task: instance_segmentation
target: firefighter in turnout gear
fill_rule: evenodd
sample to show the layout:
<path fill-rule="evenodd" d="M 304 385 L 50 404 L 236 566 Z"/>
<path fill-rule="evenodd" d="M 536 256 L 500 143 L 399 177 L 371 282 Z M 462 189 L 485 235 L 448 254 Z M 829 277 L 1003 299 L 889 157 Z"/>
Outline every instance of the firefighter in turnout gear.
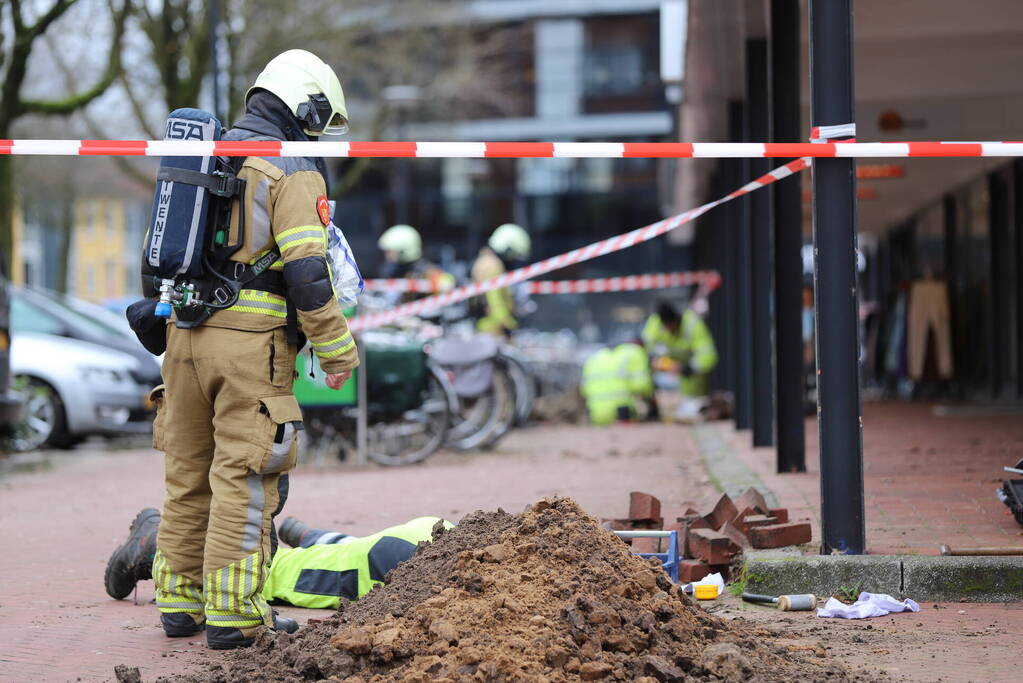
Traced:
<path fill-rule="evenodd" d="M 225 649 L 250 645 L 259 632 L 266 629 L 296 630 L 296 622 L 275 617 L 263 593 L 272 558 L 272 517 L 281 511 L 287 495 L 287 472 L 296 463 L 302 416 L 292 390 L 299 339 L 307 338 L 331 387 L 338 390 L 358 364 L 357 349 L 333 289 L 325 255 L 329 210 L 323 159 L 246 157 L 236 174 L 246 189 L 232 204 L 229 242 L 241 244 L 227 263 L 236 274 L 266 255 L 278 255 L 269 268 L 245 284 L 233 305 L 216 310 L 199 324 L 187 325 L 187 312 L 176 311 L 174 324 L 168 324 L 162 386 L 152 392 L 157 409 L 153 445 L 166 453 L 166 492 L 152 568 L 161 620 L 167 636 L 189 636 L 205 629 L 210 648 Z M 331 68 L 306 50 L 289 50 L 270 61 L 246 96 L 246 112 L 224 138 L 235 141 L 306 141 L 348 129 L 342 86 Z"/>
<path fill-rule="evenodd" d="M 385 278 L 420 280 L 430 281 L 432 292 L 419 293 L 407 292 L 396 298 L 394 303 L 404 303 L 428 296 L 436 292 L 445 292 L 453 289 L 456 283 L 454 276 L 423 257 L 422 239 L 417 229 L 409 225 L 401 224 L 389 227 L 379 238 L 377 243 L 378 247 L 384 254 L 385 261 L 380 275 Z"/>
<path fill-rule="evenodd" d="M 486 246 L 481 249 L 471 269 L 472 280 L 477 283 L 499 277 L 509 270 L 524 265 L 531 252 L 531 239 L 525 229 L 518 225 L 507 223 L 498 227 L 491 235 Z M 508 334 L 518 327 L 516 293 L 510 288 L 503 288 L 487 292 L 482 303 L 483 314 L 478 321 L 477 326 L 480 331 L 499 336 Z"/>
<path fill-rule="evenodd" d="M 400 563 L 413 557 L 419 543 L 430 542 L 438 523 L 448 530 L 455 525 L 440 518 L 427 516 L 417 518 L 364 537 L 357 537 L 334 531 L 314 529 L 291 517 L 286 518 L 280 526 L 280 539 L 292 548 L 278 548 L 260 592 L 265 601 L 282 601 L 297 607 L 337 610 L 341 599 L 356 600 L 384 581 L 385 576 Z M 113 599 L 123 599 L 134 591 L 139 580 L 153 579 L 152 569 L 156 548 L 155 533 L 161 514 L 153 508 L 146 508 L 139 513 L 131 525 L 129 538 L 110 556 L 105 575 L 105 589 Z"/>

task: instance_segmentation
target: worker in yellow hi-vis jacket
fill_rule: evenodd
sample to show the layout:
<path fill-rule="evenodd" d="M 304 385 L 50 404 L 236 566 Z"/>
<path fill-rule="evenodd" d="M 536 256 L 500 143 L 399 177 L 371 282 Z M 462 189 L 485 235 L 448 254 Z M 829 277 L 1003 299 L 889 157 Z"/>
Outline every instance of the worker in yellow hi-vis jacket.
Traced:
<path fill-rule="evenodd" d="M 152 569 L 162 624 L 168 636 L 190 636 L 206 628 L 209 647 L 220 649 L 248 646 L 260 631 L 273 628 L 295 631 L 295 621 L 275 617 L 262 592 L 270 564 L 272 517 L 283 507 L 287 490 L 285 473 L 295 465 L 303 418 L 292 391 L 299 330 L 308 339 L 331 388 L 340 389 L 358 363 L 355 344 L 332 287 L 326 256 L 326 226 L 330 219 L 324 168 L 316 158 L 246 158 L 237 175 L 246 181 L 245 192 L 233 203 L 229 243 L 242 245 L 229 259 L 235 274 L 265 255 L 279 254 L 273 266 L 245 284 L 235 303 L 190 328 L 180 318 L 168 325 L 162 385 L 152 395 L 158 410 L 153 433 L 153 446 L 166 452 L 166 492 Z M 343 91 L 334 71 L 311 53 L 293 49 L 271 60 L 246 96 L 246 113 L 226 135 L 226 140 L 314 140 L 323 133 L 341 132 L 348 126 Z"/>
<path fill-rule="evenodd" d="M 637 343 L 627 342 L 614 347 L 601 349 L 590 357 L 583 366 L 580 392 L 586 402 L 591 424 L 604 425 L 617 421 L 632 420 L 636 416 L 637 401 L 647 404 L 647 419 L 657 419 L 658 414 L 654 394 L 654 388 L 648 355 L 643 346 Z"/>
<path fill-rule="evenodd" d="M 697 419 L 708 394 L 710 373 L 717 364 L 718 357 L 714 341 L 709 329 L 698 313 L 690 308 L 681 314 L 668 302 L 659 305 L 657 310 L 647 321 L 642 332 L 643 342 L 650 353 L 662 352 L 679 364 L 681 373 L 680 386 L 682 397 L 676 417 L 682 419 Z"/>

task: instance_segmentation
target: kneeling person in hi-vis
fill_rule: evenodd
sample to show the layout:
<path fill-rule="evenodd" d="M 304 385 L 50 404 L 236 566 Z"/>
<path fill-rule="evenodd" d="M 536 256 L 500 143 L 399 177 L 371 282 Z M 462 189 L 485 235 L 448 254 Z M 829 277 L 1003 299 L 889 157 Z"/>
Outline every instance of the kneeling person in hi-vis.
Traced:
<path fill-rule="evenodd" d="M 595 425 L 606 425 L 618 421 L 631 421 L 637 416 L 637 401 L 647 405 L 646 419 L 656 420 L 658 415 L 648 354 L 640 343 L 626 342 L 611 348 L 604 348 L 594 354 L 584 363 L 580 391 L 586 402 L 591 423 Z"/>
<path fill-rule="evenodd" d="M 280 527 L 280 539 L 292 548 L 277 548 L 269 572 L 260 589 L 261 598 L 268 602 L 277 602 L 305 608 L 338 609 L 341 599 L 356 600 L 384 581 L 389 571 L 415 554 L 418 544 L 431 541 L 434 529 L 440 524 L 446 529 L 453 528 L 452 524 L 438 517 L 427 516 L 414 519 L 367 536 L 357 537 L 334 531 L 314 529 L 291 517 L 285 518 Z M 156 533 L 161 513 L 150 507 L 140 512 L 132 523 L 128 540 L 114 551 L 109 561 L 105 575 L 105 589 L 113 599 L 123 599 L 134 591 L 138 581 L 151 579 L 156 548 Z"/>
<path fill-rule="evenodd" d="M 168 269 L 152 255 L 167 256 L 173 230 L 196 230 L 162 218 L 163 197 L 192 185 L 230 199 L 230 219 L 209 228 L 216 233 L 207 244 L 188 244 L 190 250 L 204 249 L 203 272 L 188 281 L 159 274 L 160 301 L 154 315 L 174 315 L 165 328 L 164 384 L 152 393 L 157 408 L 153 445 L 166 453 L 166 493 L 152 568 L 162 625 L 168 637 L 189 636 L 206 628 L 208 646 L 220 650 L 250 645 L 259 632 L 268 629 L 296 630 L 296 622 L 276 617 L 263 595 L 272 557 L 272 517 L 281 511 L 287 496 L 287 471 L 295 466 L 303 418 L 293 393 L 296 353 L 307 337 L 331 388 L 340 389 L 358 363 L 357 349 L 333 289 L 326 259 L 326 228 L 330 219 L 324 163 L 319 158 L 247 157 L 234 163 L 236 177 L 161 167 L 142 280 L 154 287 L 152 272 Z M 331 68 L 309 52 L 293 49 L 271 60 L 247 94 L 245 114 L 224 137 L 228 141 L 309 141 L 348 129 L 342 85 Z M 198 110 L 180 110 L 174 115 L 192 117 Z"/>

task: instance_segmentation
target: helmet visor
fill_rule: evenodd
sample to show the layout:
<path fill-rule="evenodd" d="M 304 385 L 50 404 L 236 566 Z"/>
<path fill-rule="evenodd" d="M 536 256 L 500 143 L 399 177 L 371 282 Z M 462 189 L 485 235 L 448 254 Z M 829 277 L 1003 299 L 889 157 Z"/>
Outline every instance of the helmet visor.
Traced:
<path fill-rule="evenodd" d="M 346 133 L 348 129 L 348 122 L 342 114 L 334 110 L 332 104 L 323 93 L 309 96 L 308 100 L 300 105 L 297 112 L 297 116 L 304 125 L 307 133 L 313 135 L 340 135 Z"/>
<path fill-rule="evenodd" d="M 332 115 L 328 123 L 324 128 L 322 134 L 325 135 L 336 136 L 346 134 L 349 130 L 349 125 L 347 119 L 338 112 L 332 112 Z"/>

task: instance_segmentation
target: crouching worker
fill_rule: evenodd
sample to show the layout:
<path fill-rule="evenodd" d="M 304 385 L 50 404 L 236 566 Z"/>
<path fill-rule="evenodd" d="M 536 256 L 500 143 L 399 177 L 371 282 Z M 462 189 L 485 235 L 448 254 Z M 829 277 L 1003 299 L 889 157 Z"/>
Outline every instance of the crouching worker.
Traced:
<path fill-rule="evenodd" d="M 711 372 L 717 364 L 718 357 L 714 341 L 709 329 L 699 314 L 690 308 L 681 315 L 671 304 L 666 302 L 659 305 L 656 312 L 648 319 L 642 332 L 643 343 L 650 354 L 663 354 L 680 364 L 680 383 L 681 399 L 676 416 L 679 420 L 694 420 L 700 418 L 700 411 L 706 402 L 710 387 L 709 382 Z"/>
<path fill-rule="evenodd" d="M 591 423 L 595 425 L 606 425 L 618 421 L 629 421 L 637 416 L 637 403 L 646 404 L 646 419 L 659 420 L 648 354 L 640 343 L 627 342 L 610 348 L 602 349 L 589 358 L 584 365 L 580 391 L 586 402 Z"/>
<path fill-rule="evenodd" d="M 278 548 L 259 592 L 267 603 L 286 603 L 297 607 L 337 609 L 341 599 L 356 600 L 384 581 L 387 573 L 414 554 L 419 543 L 431 541 L 433 528 L 439 523 L 450 529 L 452 524 L 437 517 L 421 517 L 364 537 L 351 536 L 339 532 L 313 529 L 291 516 L 281 523 L 279 538 L 292 548 Z M 111 555 L 105 574 L 105 589 L 113 599 L 123 599 L 134 591 L 138 581 L 152 579 L 153 561 L 156 554 L 156 535 L 161 513 L 150 507 L 140 512 L 132 523 L 128 540 Z M 215 586 L 208 586 L 208 600 L 226 596 Z"/>

